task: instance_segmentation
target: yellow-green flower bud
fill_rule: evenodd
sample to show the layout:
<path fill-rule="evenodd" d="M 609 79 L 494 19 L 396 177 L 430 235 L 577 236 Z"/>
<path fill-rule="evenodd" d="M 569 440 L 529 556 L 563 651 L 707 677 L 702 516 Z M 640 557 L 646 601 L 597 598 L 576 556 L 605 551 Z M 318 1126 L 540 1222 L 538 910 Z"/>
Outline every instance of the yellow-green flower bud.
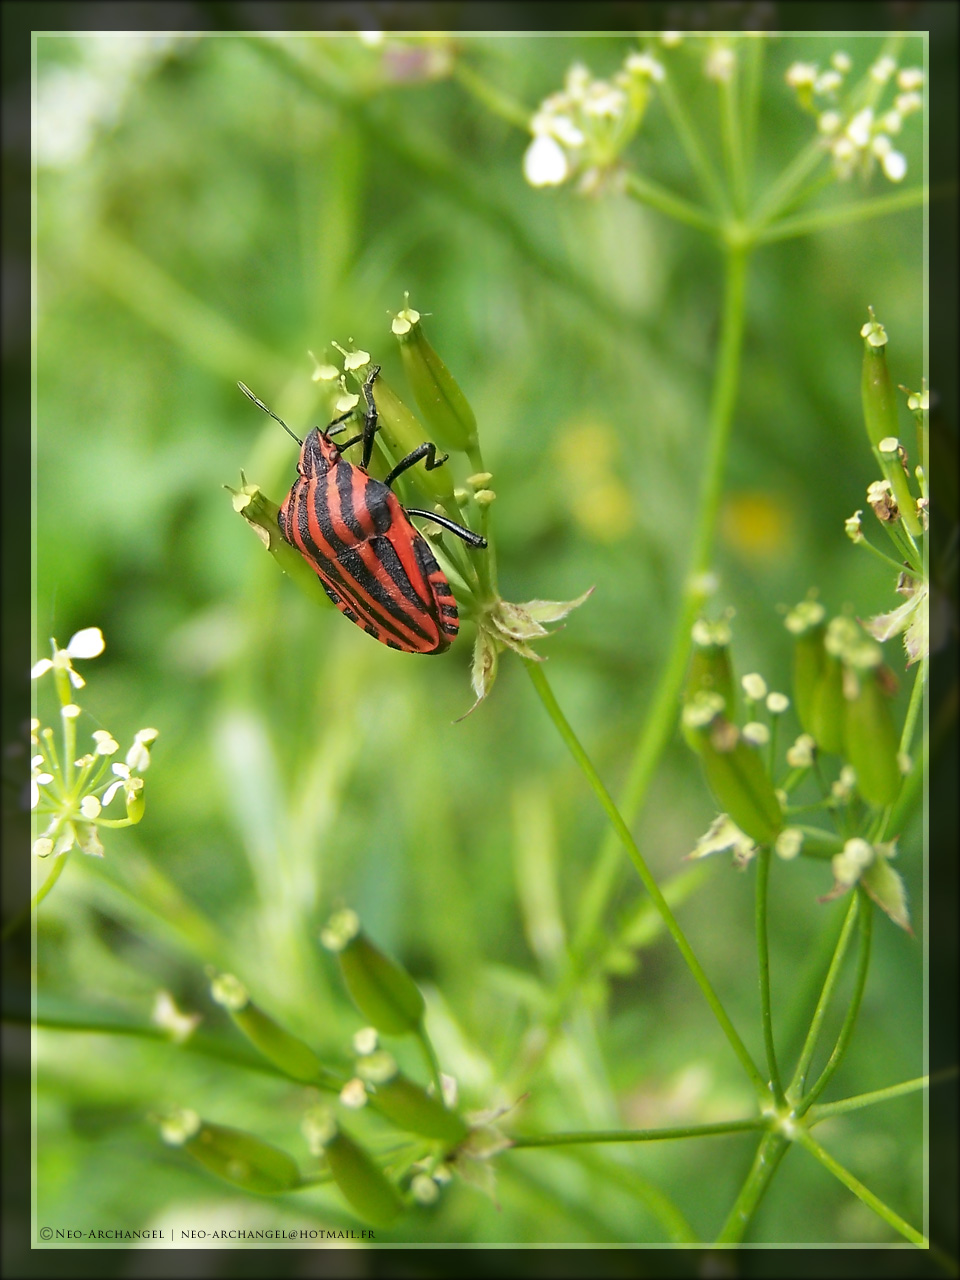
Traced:
<path fill-rule="evenodd" d="M 701 694 L 699 699 L 689 705 L 684 712 L 684 724 L 694 735 L 708 785 L 717 803 L 740 829 L 759 845 L 771 845 L 783 827 L 783 817 L 777 794 L 757 748 L 747 742 L 736 727 L 717 709 L 709 720 L 709 707 L 716 708 L 721 696 L 716 694 Z"/>
<path fill-rule="evenodd" d="M 333 604 L 323 588 L 317 575 L 297 549 L 283 539 L 278 524 L 279 506 L 267 498 L 256 485 L 246 483 L 242 476 L 241 490 L 235 491 L 224 485 L 232 495 L 233 507 L 247 522 L 279 566 L 311 600 L 329 606 Z"/>
<path fill-rule="evenodd" d="M 425 1009 L 423 997 L 413 980 L 405 970 L 376 947 L 361 930 L 355 912 L 344 911 L 331 918 L 321 936 L 324 946 L 338 953 L 345 984 L 355 1004 L 372 1025 L 383 1033 L 400 1035 L 418 1032 Z"/>
<path fill-rule="evenodd" d="M 138 824 L 142 819 L 145 809 L 144 783 L 142 778 L 128 778 L 124 784 L 124 791 L 127 819 L 134 825 Z"/>
<path fill-rule="evenodd" d="M 374 1085 L 375 1091 L 371 1099 L 378 1111 L 398 1127 L 408 1132 L 443 1141 L 449 1146 L 455 1146 L 465 1138 L 469 1131 L 467 1124 L 455 1111 L 447 1109 L 439 1098 L 426 1092 L 423 1088 L 399 1072 L 393 1059 L 388 1054 L 375 1054 L 361 1060 L 357 1067 L 358 1075 L 366 1082 Z M 390 1071 L 386 1070 L 386 1063 L 378 1062 L 380 1058 L 389 1059 Z"/>
<path fill-rule="evenodd" d="M 731 719 L 735 711 L 735 689 L 730 652 L 731 634 L 729 624 L 725 619 L 712 623 L 701 619 L 694 626 L 692 633 L 693 644 L 684 697 L 685 709 L 701 699 L 702 694 L 718 694 L 722 701 L 722 712 Z M 695 750 L 699 750 L 695 727 L 687 724 L 688 717 L 683 715 L 682 728 L 689 745 Z"/>
<path fill-rule="evenodd" d="M 399 342 L 405 372 L 419 408 L 437 443 L 447 448 L 468 452 L 477 448 L 477 427 L 475 415 L 458 385 L 423 333 L 420 313 L 407 306 L 394 319 L 392 329 Z"/>
<path fill-rule="evenodd" d="M 323 1139 L 323 1149 L 332 1176 L 342 1194 L 360 1218 L 376 1226 L 387 1226 L 399 1216 L 404 1206 L 402 1198 L 397 1190 L 363 1147 L 336 1126 L 331 1117 L 327 1134 Z"/>
<path fill-rule="evenodd" d="M 843 742 L 845 756 L 856 771 L 858 789 L 865 800 L 876 806 L 886 806 L 894 801 L 900 790 L 901 776 L 898 757 L 899 743 L 888 700 L 881 686 L 881 673 L 877 667 L 848 672 L 847 689 L 848 697 L 844 698 Z"/>
<path fill-rule="evenodd" d="M 232 974 L 218 975 L 212 984 L 211 993 L 215 1001 L 226 1007 L 238 1029 L 251 1041 L 264 1056 L 287 1075 L 296 1080 L 315 1083 L 328 1074 L 317 1056 L 306 1044 L 283 1028 L 250 1000 L 245 988 Z"/>
<path fill-rule="evenodd" d="M 182 1143 L 184 1149 L 209 1170 L 225 1180 L 248 1191 L 264 1194 L 278 1194 L 289 1191 L 300 1185 L 301 1179 L 297 1164 L 287 1153 L 244 1131 L 205 1122 L 201 1122 L 197 1130 Z"/>

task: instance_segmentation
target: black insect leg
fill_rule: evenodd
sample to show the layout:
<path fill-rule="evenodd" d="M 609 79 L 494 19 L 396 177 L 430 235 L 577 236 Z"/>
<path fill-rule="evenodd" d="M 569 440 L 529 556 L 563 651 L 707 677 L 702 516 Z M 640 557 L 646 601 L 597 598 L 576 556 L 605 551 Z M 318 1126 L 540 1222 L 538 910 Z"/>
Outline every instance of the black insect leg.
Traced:
<path fill-rule="evenodd" d="M 383 482 L 390 487 L 396 478 L 411 467 L 421 459 L 425 458 L 425 469 L 429 471 L 441 466 L 448 458 L 447 454 L 437 457 L 436 446 L 431 442 L 424 442 L 408 454 L 388 473 Z"/>
<path fill-rule="evenodd" d="M 372 390 L 373 383 L 380 372 L 380 366 L 373 366 L 370 372 L 362 385 L 362 392 L 366 406 L 363 432 L 361 437 L 363 441 L 362 462 L 363 469 L 367 469 L 372 454 L 374 439 L 378 426 L 378 414 Z"/>
<path fill-rule="evenodd" d="M 459 537 L 470 546 L 477 549 L 483 549 L 488 545 L 486 539 L 443 515 L 421 509 L 405 507 L 405 511 L 408 516 L 415 516 L 432 521 Z"/>

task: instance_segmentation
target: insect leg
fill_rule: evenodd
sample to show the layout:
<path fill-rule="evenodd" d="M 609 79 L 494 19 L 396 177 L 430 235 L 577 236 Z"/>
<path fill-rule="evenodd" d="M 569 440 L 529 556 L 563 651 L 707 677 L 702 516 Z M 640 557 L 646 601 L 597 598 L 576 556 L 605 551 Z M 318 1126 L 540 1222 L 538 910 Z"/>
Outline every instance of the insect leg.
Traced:
<path fill-rule="evenodd" d="M 405 511 L 408 516 L 415 516 L 432 521 L 459 537 L 470 546 L 477 549 L 483 549 L 488 545 L 486 539 L 452 520 L 437 513 L 417 508 L 405 507 Z"/>
<path fill-rule="evenodd" d="M 362 464 L 364 470 L 368 467 L 372 453 L 375 434 L 378 428 L 378 414 L 372 390 L 372 386 L 380 371 L 380 366 L 373 366 L 362 386 L 362 392 L 366 406 L 366 411 L 364 417 Z"/>
<path fill-rule="evenodd" d="M 432 442 L 425 442 L 405 456 L 388 474 L 383 481 L 389 488 L 395 479 L 421 459 L 426 458 L 425 469 L 429 471 L 435 469 L 444 463 L 448 457 L 447 453 L 437 458 L 436 447 Z"/>

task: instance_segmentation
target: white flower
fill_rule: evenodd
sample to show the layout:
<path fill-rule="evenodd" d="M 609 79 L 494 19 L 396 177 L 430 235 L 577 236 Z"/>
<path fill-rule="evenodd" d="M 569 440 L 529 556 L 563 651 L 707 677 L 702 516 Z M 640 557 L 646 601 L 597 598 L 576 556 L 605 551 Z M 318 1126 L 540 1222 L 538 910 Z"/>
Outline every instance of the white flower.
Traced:
<path fill-rule="evenodd" d="M 76 719 L 81 713 L 81 708 L 76 704 L 69 703 L 61 707 L 61 716 L 66 719 Z"/>
<path fill-rule="evenodd" d="M 907 170 L 907 162 L 905 156 L 899 152 L 891 150 L 885 153 L 881 160 L 881 166 L 887 178 L 893 182 L 899 182 L 905 177 Z"/>
<path fill-rule="evenodd" d="M 727 82 L 731 79 L 736 63 L 735 54 L 731 48 L 724 46 L 720 46 L 711 50 L 705 62 L 704 70 L 707 78 L 719 83 Z"/>
<path fill-rule="evenodd" d="M 817 68 L 815 64 L 796 62 L 789 67 L 786 73 L 786 83 L 793 88 L 797 88 L 814 85 L 817 75 Z"/>
<path fill-rule="evenodd" d="M 923 86 L 925 77 L 922 69 L 918 68 L 902 68 L 897 76 L 897 84 L 899 88 L 906 91 L 910 91 L 919 89 Z"/>
<path fill-rule="evenodd" d="M 91 659 L 100 655 L 105 650 L 105 641 L 101 630 L 97 627 L 90 627 L 77 632 L 71 637 L 66 649 L 67 654 L 73 659 Z"/>
<path fill-rule="evenodd" d="M 894 101 L 894 106 L 898 113 L 904 117 L 914 113 L 922 109 L 923 103 L 922 95 L 916 92 L 908 92 L 897 95 Z"/>
<path fill-rule="evenodd" d="M 663 31 L 660 35 L 661 41 L 665 47 L 677 47 L 683 42 L 683 34 L 677 31 Z"/>
<path fill-rule="evenodd" d="M 96 755 L 105 756 L 109 756 L 115 754 L 119 749 L 119 745 L 108 731 L 104 730 L 95 730 L 92 735 L 96 743 Z"/>
<path fill-rule="evenodd" d="M 584 64 L 578 62 L 571 65 L 567 72 L 564 83 L 565 92 L 575 101 L 581 100 L 591 82 L 591 73 Z"/>
<path fill-rule="evenodd" d="M 117 781 L 113 782 L 107 789 L 102 798 L 102 803 L 105 808 L 111 802 L 118 790 L 120 790 L 130 778 L 130 769 L 124 764 L 116 763 L 111 766 L 113 773 L 117 776 Z"/>
<path fill-rule="evenodd" d="M 766 705 L 769 712 L 774 715 L 778 715 L 783 713 L 790 707 L 790 700 L 788 696 L 779 692 L 771 692 L 766 699 Z"/>
<path fill-rule="evenodd" d="M 754 746 L 760 747 L 768 744 L 770 740 L 770 732 L 768 727 L 761 722 L 754 721 L 744 725 L 742 731 L 742 736 L 745 741 Z"/>
<path fill-rule="evenodd" d="M 80 806 L 80 811 L 84 818 L 92 821 L 100 815 L 101 809 L 101 804 L 95 795 L 90 794 L 83 797 Z"/>
<path fill-rule="evenodd" d="M 805 733 L 800 735 L 786 753 L 786 761 L 791 768 L 808 768 L 812 766 L 816 749 L 816 742 L 811 735 Z"/>
<path fill-rule="evenodd" d="M 563 183 L 569 175 L 570 169 L 566 154 L 561 146 L 554 138 L 547 136 L 539 136 L 534 138 L 524 155 L 523 164 L 524 176 L 530 185 L 536 187 L 559 185 Z"/>
<path fill-rule="evenodd" d="M 838 112 L 834 111 L 826 111 L 819 116 L 818 121 L 818 130 L 822 133 L 829 136 L 837 132 L 842 123 L 842 118 Z"/>
<path fill-rule="evenodd" d="M 58 648 L 55 640 L 50 640 L 55 654 L 53 659 L 42 659 L 33 666 L 30 673 L 31 679 L 36 679 L 55 667 L 67 671 L 72 686 L 78 689 L 84 687 L 86 681 L 72 668 L 71 659 L 88 659 L 98 656 L 103 652 L 105 645 L 101 629 L 94 627 L 81 630 L 72 636 L 66 648 L 62 650 Z"/>
<path fill-rule="evenodd" d="M 767 692 L 767 685 L 762 676 L 757 673 L 751 673 L 742 677 L 741 684 L 745 694 L 752 701 L 758 701 L 764 698 Z"/>
<path fill-rule="evenodd" d="M 775 851 L 782 860 L 791 860 L 799 854 L 804 840 L 803 832 L 798 828 L 786 827 L 778 836 L 775 843 Z"/>
<path fill-rule="evenodd" d="M 901 131 L 902 125 L 902 114 L 895 110 L 890 110 L 884 114 L 880 121 L 880 126 L 885 132 L 896 135 Z"/>
<path fill-rule="evenodd" d="M 153 728 L 145 728 L 136 733 L 133 743 L 126 756 L 126 764 L 132 769 L 142 773 L 149 767 L 150 759 L 148 744 L 154 741 L 158 736 L 159 731 Z"/>
<path fill-rule="evenodd" d="M 185 1014 L 179 1010 L 171 994 L 165 990 L 159 990 L 156 995 L 150 1020 L 161 1029 L 167 1032 L 175 1043 L 182 1043 L 188 1039 L 201 1020 L 201 1014 Z"/>
<path fill-rule="evenodd" d="M 364 1082 L 358 1078 L 353 1078 L 344 1085 L 339 1095 L 340 1102 L 346 1107 L 354 1110 L 362 1108 L 366 1104 L 368 1096 Z"/>
<path fill-rule="evenodd" d="M 819 94 L 826 94 L 835 92 L 842 84 L 842 77 L 836 70 L 832 70 L 821 73 L 817 78 L 814 85 L 814 91 Z"/>
<path fill-rule="evenodd" d="M 648 54 L 635 52 L 628 55 L 624 64 L 627 71 L 634 75 L 647 76 L 660 83 L 664 78 L 665 74 L 663 66 Z"/>
<path fill-rule="evenodd" d="M 865 147 L 869 144 L 871 135 L 874 115 L 872 108 L 867 107 L 857 113 L 847 125 L 846 132 L 847 137 L 859 148 Z"/>
<path fill-rule="evenodd" d="M 835 70 L 844 74 L 850 71 L 852 65 L 852 61 L 849 55 L 842 51 L 836 51 L 831 58 L 831 64 Z"/>
<path fill-rule="evenodd" d="M 626 95 L 619 89 L 603 81 L 596 81 L 591 85 L 583 103 L 583 110 L 584 114 L 591 117 L 616 119 L 624 113 L 627 102 Z"/>
<path fill-rule="evenodd" d="M 876 61 L 871 67 L 869 73 L 872 80 L 878 84 L 886 84 L 896 69 L 896 63 L 894 59 L 888 56 L 883 56 Z"/>
<path fill-rule="evenodd" d="M 569 116 L 561 115 L 555 115 L 549 118 L 549 125 L 547 132 L 566 146 L 576 149 L 583 146 L 586 140 L 584 133 L 577 127 Z"/>

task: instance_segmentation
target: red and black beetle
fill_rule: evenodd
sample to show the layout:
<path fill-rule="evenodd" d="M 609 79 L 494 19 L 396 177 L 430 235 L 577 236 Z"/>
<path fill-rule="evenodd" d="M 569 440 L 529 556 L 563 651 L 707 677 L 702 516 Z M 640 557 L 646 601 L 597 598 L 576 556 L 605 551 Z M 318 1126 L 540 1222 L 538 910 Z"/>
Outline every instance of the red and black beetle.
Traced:
<path fill-rule="evenodd" d="M 372 388 L 380 369 L 375 365 L 361 387 L 366 405 L 363 432 L 340 444 L 334 441 L 349 413 L 335 419 L 322 430 L 314 427 L 303 441 L 241 382 L 238 387 L 301 445 L 297 478 L 278 513 L 280 533 L 312 566 L 331 601 L 351 621 L 389 647 L 407 652 L 435 654 L 445 651 L 458 633 L 458 611 L 451 589 L 424 536 L 411 524 L 411 514 L 430 520 L 462 538 L 470 547 L 485 548 L 487 540 L 444 516 L 416 508 L 404 508 L 390 488 L 398 476 L 423 458 L 428 471 L 446 462 L 446 455 L 438 457 L 434 443 L 424 442 L 396 464 L 381 482 L 367 473 L 379 420 Z M 342 456 L 346 448 L 363 441 L 361 465 L 351 464 Z"/>

